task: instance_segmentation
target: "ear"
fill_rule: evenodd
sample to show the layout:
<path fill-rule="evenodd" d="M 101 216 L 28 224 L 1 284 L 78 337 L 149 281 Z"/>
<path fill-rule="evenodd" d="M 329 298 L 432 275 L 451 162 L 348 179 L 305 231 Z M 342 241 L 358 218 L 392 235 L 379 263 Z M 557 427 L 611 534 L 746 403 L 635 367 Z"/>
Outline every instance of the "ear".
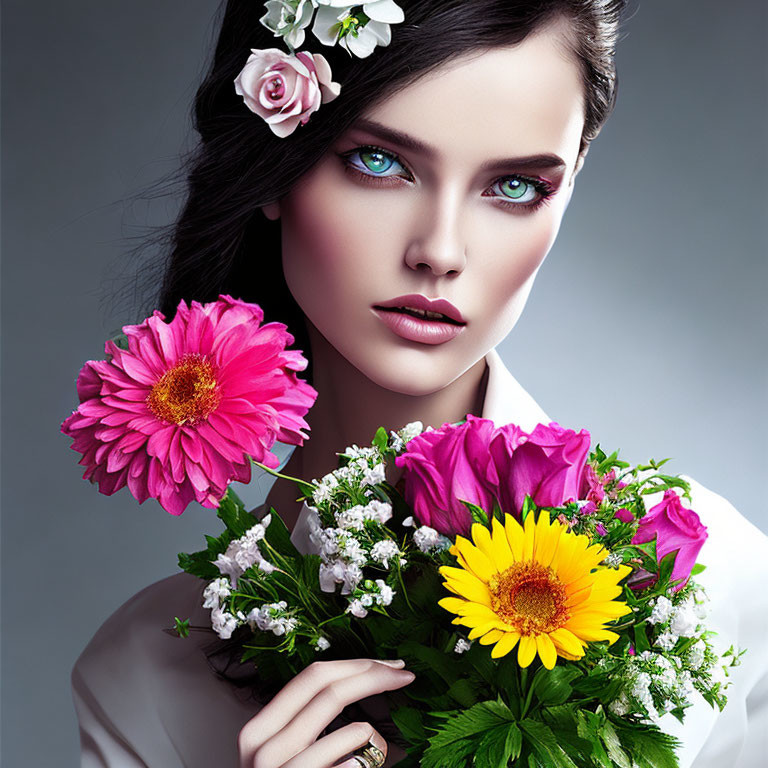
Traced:
<path fill-rule="evenodd" d="M 576 164 L 573 172 L 571 178 L 571 184 L 573 181 L 583 166 L 585 161 L 586 156 L 589 150 L 589 144 L 578 157 Z"/>
<path fill-rule="evenodd" d="M 280 218 L 280 207 L 278 202 L 274 202 L 261 206 L 261 210 L 268 219 L 274 221 Z"/>

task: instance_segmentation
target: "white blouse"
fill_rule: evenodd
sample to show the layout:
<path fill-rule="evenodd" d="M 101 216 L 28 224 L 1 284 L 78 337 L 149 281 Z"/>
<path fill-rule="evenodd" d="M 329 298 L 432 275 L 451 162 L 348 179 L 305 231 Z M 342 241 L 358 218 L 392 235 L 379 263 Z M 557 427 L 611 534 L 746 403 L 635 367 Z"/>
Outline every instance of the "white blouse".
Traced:
<path fill-rule="evenodd" d="M 202 608 L 202 581 L 184 572 L 152 584 L 128 600 L 102 625 L 75 664 L 72 673 L 73 696 L 80 727 L 83 768 L 237 768 L 237 735 L 242 727 L 260 708 L 247 691 L 222 681 L 213 672 L 202 649 L 216 639 L 210 632 L 194 631 L 184 640 L 163 631 L 175 617 L 189 617 L 191 626 L 210 626 L 209 611 Z M 725 499 L 686 477 L 691 484 L 692 504 L 710 534 L 698 558 L 707 568 L 697 578 L 711 598 L 709 624 L 718 634 L 714 641 L 721 653 L 732 644 L 748 650 L 740 666 L 733 670 L 728 705 L 722 714 L 714 710 L 696 693 L 683 725 L 667 714 L 660 726 L 681 738 L 680 768 L 757 768 L 764 765 L 768 747 L 768 596 L 768 538 L 741 515 Z M 551 421 L 505 367 L 495 349 L 486 356 L 489 372 L 483 415 L 498 424 L 514 422 L 527 429 Z M 291 537 L 299 549 L 308 550 L 305 507 Z"/>

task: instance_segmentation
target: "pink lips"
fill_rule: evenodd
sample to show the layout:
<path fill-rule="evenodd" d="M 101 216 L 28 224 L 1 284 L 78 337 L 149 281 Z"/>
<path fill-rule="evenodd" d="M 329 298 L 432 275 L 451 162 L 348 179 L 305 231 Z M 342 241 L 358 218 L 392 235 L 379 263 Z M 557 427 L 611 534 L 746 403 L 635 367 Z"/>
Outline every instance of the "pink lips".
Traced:
<path fill-rule="evenodd" d="M 397 335 L 407 340 L 433 345 L 442 344 L 456 337 L 463 329 L 466 323 L 459 310 L 448 301 L 442 298 L 432 299 L 419 294 L 409 294 L 386 301 L 372 307 L 375 314 Z M 417 317 L 397 309 L 407 308 L 440 313 L 451 320 L 430 319 Z"/>

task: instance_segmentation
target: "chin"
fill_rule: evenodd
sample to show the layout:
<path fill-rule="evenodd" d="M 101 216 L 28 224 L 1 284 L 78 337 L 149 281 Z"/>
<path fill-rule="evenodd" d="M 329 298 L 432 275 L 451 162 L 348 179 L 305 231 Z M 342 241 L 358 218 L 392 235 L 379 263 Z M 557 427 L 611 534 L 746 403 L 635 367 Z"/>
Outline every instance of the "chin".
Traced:
<path fill-rule="evenodd" d="M 485 353 L 468 358 L 465 350 L 450 350 L 447 343 L 439 352 L 433 347 L 407 349 L 402 348 L 393 353 L 391 350 L 377 350 L 372 346 L 359 355 L 344 355 L 353 366 L 377 386 L 395 393 L 417 397 L 430 395 L 445 388 L 473 366 Z"/>

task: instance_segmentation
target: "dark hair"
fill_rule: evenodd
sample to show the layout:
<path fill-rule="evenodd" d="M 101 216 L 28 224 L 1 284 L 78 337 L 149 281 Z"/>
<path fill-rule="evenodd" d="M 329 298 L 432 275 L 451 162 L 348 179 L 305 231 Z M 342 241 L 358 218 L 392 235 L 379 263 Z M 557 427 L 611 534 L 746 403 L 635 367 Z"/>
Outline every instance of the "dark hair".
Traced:
<path fill-rule="evenodd" d="M 330 62 L 334 80 L 342 84 L 341 96 L 321 107 L 287 139 L 274 136 L 266 123 L 248 110 L 232 85 L 252 48 L 278 47 L 278 40 L 259 22 L 265 7 L 257 0 L 228 0 L 211 67 L 196 95 L 193 120 L 201 141 L 189 160 L 187 198 L 170 238 L 171 247 L 160 292 L 160 309 L 170 320 L 180 300 L 211 301 L 223 292 L 262 305 L 266 321 L 283 321 L 296 338 L 296 346 L 311 356 L 303 312 L 293 299 L 284 280 L 280 257 L 280 222 L 267 220 L 258 207 L 281 198 L 323 155 L 329 147 L 372 103 L 396 92 L 454 56 L 517 43 L 548 22 L 562 16 L 571 22 L 570 47 L 582 68 L 586 107 L 581 152 L 595 138 L 615 103 L 616 77 L 613 55 L 624 0 L 397 0 L 405 14 L 405 22 L 392 26 L 392 42 L 363 59 L 352 57 L 338 45 L 326 48 L 308 31 L 303 49 L 322 53 Z"/>

